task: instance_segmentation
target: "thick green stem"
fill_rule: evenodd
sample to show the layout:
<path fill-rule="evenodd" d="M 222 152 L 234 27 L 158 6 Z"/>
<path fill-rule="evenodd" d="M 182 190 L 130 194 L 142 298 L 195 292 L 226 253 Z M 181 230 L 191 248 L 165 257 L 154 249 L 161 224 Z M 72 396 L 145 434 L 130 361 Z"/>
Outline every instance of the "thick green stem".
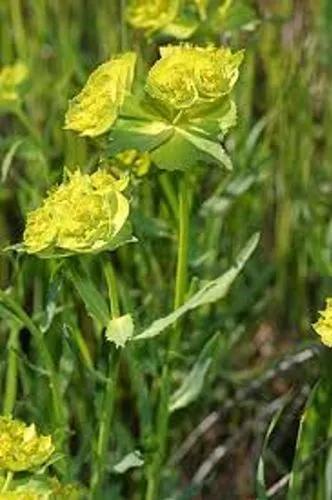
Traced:
<path fill-rule="evenodd" d="M 101 416 L 96 447 L 95 468 L 91 478 L 91 493 L 93 499 L 101 498 L 101 489 L 103 485 L 104 478 L 108 463 L 107 460 L 107 452 L 110 435 L 111 423 L 114 411 L 116 391 L 116 385 L 118 377 L 120 358 L 120 351 L 112 349 L 109 356 L 108 376 L 103 399 Z M 108 288 L 109 296 L 111 307 L 111 314 L 113 319 L 119 316 L 120 312 L 116 278 L 112 264 L 107 260 L 104 265 L 104 271 Z"/>
<path fill-rule="evenodd" d="M 172 355 L 177 349 L 180 342 L 181 332 L 180 324 L 178 323 L 171 333 L 164 366 L 162 371 L 160 395 L 156 426 L 157 448 L 152 458 L 152 462 L 147 471 L 147 485 L 146 500 L 157 500 L 159 497 L 161 474 L 166 452 L 169 424 L 169 410 L 170 390 L 172 367 Z M 188 260 L 189 223 L 190 215 L 189 185 L 187 175 L 183 175 L 180 181 L 179 192 L 179 218 L 178 241 L 178 250 L 176 274 L 174 304 L 174 309 L 176 309 L 184 303 L 187 286 Z"/>
<path fill-rule="evenodd" d="M 5 393 L 3 407 L 3 414 L 7 416 L 12 415 L 14 409 L 17 393 L 17 375 L 18 371 L 17 364 L 17 352 L 18 344 L 18 329 L 15 327 L 13 327 L 10 333 L 8 344 L 8 355 L 6 377 Z"/>

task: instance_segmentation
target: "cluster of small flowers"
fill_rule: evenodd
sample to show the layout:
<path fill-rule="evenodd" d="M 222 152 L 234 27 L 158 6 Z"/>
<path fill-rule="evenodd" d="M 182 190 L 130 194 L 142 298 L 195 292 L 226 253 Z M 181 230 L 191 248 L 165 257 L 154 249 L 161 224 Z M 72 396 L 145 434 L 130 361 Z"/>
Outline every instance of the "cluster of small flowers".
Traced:
<path fill-rule="evenodd" d="M 28 214 L 27 222 L 24 237 L 25 250 L 29 253 L 37 253 L 44 256 L 66 255 L 73 253 L 98 252 L 107 249 L 110 243 L 118 234 L 123 227 L 129 214 L 129 205 L 126 197 L 121 192 L 126 186 L 126 180 L 117 180 L 111 175 L 100 169 L 92 175 L 83 174 L 78 170 L 69 176 L 69 180 L 51 191 L 41 206 Z"/>
<path fill-rule="evenodd" d="M 204 48 L 196 47 L 187 44 L 175 47 L 171 46 L 160 48 L 161 58 L 150 70 L 147 81 L 146 90 L 151 96 L 176 109 L 184 109 L 191 108 L 202 102 L 213 102 L 230 93 L 239 76 L 239 67 L 243 58 L 243 51 L 239 51 L 233 54 L 229 48 L 216 48 L 212 46 Z"/>
<path fill-rule="evenodd" d="M 0 469 L 8 473 L 13 474 L 19 472 L 33 472 L 39 467 L 45 464 L 51 457 L 55 450 L 51 436 L 42 435 L 38 435 L 34 423 L 28 426 L 23 422 L 7 417 L 0 417 Z M 20 481 L 17 485 L 14 480 L 8 488 L 1 484 L 0 500 L 58 500 L 62 499 L 71 500 L 78 500 L 82 498 L 82 492 L 80 488 L 73 484 L 61 485 L 57 479 L 53 478 L 48 478 L 48 480 L 43 482 L 33 479 L 29 479 L 25 482 Z"/>

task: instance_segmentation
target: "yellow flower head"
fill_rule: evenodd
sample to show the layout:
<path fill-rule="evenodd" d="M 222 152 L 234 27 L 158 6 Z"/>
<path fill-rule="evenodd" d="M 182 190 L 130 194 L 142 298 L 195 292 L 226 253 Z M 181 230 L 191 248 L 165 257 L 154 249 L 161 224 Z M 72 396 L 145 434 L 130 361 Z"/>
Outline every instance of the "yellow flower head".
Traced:
<path fill-rule="evenodd" d="M 134 149 L 130 149 L 122 152 L 116 155 L 115 159 L 115 166 L 118 167 L 122 170 L 132 172 L 138 177 L 142 177 L 146 175 L 149 171 L 151 166 L 151 159 L 149 153 L 147 152 L 142 153 Z"/>
<path fill-rule="evenodd" d="M 172 22 L 173 22 L 178 14 L 180 6 L 180 0 L 130 0 L 127 10 L 127 20 L 134 28 L 146 30 L 151 32 L 158 31 Z"/>
<path fill-rule="evenodd" d="M 86 84 L 79 94 L 70 101 L 68 110 L 65 119 L 65 129 L 69 129 L 78 132 L 80 135 L 94 137 L 105 133 L 113 124 L 117 118 L 119 110 L 123 103 L 126 93 L 130 91 L 133 80 L 136 61 L 136 54 L 129 52 L 122 55 L 118 56 L 99 66 L 89 77 Z"/>
<path fill-rule="evenodd" d="M 243 58 L 243 51 L 233 53 L 227 48 L 205 47 L 207 48 L 186 45 L 162 47 L 160 51 L 161 57 L 150 70 L 147 81 L 146 90 L 152 97 L 163 102 L 173 108 L 179 110 L 193 107 L 196 103 L 212 102 L 230 93 L 239 75 L 239 66 Z"/>
<path fill-rule="evenodd" d="M 34 424 L 28 426 L 23 422 L 5 417 L 0 417 L 0 469 L 13 472 L 20 471 L 26 471 L 32 468 L 37 467 L 46 462 L 54 450 L 54 446 L 52 442 L 51 436 L 38 436 L 36 429 Z"/>
<path fill-rule="evenodd" d="M 28 214 L 26 228 L 24 234 L 24 242 L 25 250 L 29 253 L 44 256 L 56 255 L 56 253 L 64 255 L 75 253 L 98 252 L 113 247 L 116 238 L 126 222 L 129 212 L 129 205 L 127 199 L 120 193 L 126 186 L 126 182 L 116 180 L 112 175 L 100 170 L 91 175 L 83 174 L 78 170 L 70 176 L 68 181 L 51 191 L 41 206 Z"/>
<path fill-rule="evenodd" d="M 26 80 L 28 73 L 28 69 L 22 62 L 18 62 L 12 65 L 3 67 L 0 72 L 0 104 L 10 104 L 14 103 L 18 101 L 20 97 L 19 92 L 19 88 L 22 83 Z"/>
<path fill-rule="evenodd" d="M 328 298 L 326 302 L 326 307 L 324 311 L 320 311 L 320 318 L 313 326 L 316 332 L 321 338 L 322 342 L 329 347 L 332 347 L 332 298 Z"/>

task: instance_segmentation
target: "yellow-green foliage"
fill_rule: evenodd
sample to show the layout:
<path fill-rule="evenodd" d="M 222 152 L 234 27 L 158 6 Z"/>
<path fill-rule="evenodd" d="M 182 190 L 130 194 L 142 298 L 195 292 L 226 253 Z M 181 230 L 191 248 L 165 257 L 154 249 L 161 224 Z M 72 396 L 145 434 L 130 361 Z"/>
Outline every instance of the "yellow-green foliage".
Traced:
<path fill-rule="evenodd" d="M 326 307 L 324 311 L 320 311 L 320 318 L 313 326 L 315 330 L 320 337 L 322 342 L 329 347 L 332 347 L 332 298 L 328 298 L 326 302 Z"/>
<path fill-rule="evenodd" d="M 54 447 L 51 436 L 38 435 L 34 424 L 28 426 L 23 422 L 5 417 L 0 417 L 0 468 L 7 471 L 26 471 L 41 465 L 47 460 L 54 451 Z"/>
<path fill-rule="evenodd" d="M 122 180 L 118 181 L 112 176 L 101 169 L 91 175 L 83 174 L 78 170 L 71 175 L 68 181 L 51 191 L 41 206 L 28 214 L 26 228 L 24 234 L 24 242 L 25 248 L 28 253 L 53 255 L 60 249 L 69 253 L 98 252 L 103 250 L 110 246 L 126 221 L 129 211 L 129 205 L 127 199 L 120 193 L 126 187 L 126 182 Z"/>
<path fill-rule="evenodd" d="M 239 66 L 243 58 L 243 51 L 232 53 L 230 49 L 222 47 L 222 48 L 209 47 L 203 48 L 186 45 L 168 46 L 160 49 L 161 58 L 151 69 L 148 76 L 146 87 L 146 91 L 154 98 L 173 108 L 178 110 L 190 108 L 200 102 L 213 102 L 230 92 L 239 76 Z"/>
<path fill-rule="evenodd" d="M 65 128 L 79 133 L 80 135 L 94 137 L 105 133 L 112 125 L 115 121 L 118 115 L 119 109 L 123 103 L 126 93 L 131 87 L 133 79 L 136 60 L 136 54 L 129 52 L 116 57 L 98 67 L 89 77 L 86 84 L 79 94 L 70 101 L 68 110 L 65 119 Z"/>

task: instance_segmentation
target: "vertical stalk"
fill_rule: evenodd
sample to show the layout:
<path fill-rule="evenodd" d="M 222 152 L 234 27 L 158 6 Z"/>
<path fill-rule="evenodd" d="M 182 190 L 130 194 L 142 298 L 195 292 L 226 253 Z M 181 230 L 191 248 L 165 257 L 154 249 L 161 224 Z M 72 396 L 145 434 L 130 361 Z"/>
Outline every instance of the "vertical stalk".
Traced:
<path fill-rule="evenodd" d="M 5 493 L 8 489 L 13 478 L 14 474 L 13 472 L 9 471 L 6 474 L 5 482 L 4 483 L 1 489 L 1 493 Z"/>
<path fill-rule="evenodd" d="M 120 351 L 117 349 L 111 349 L 109 357 L 108 375 L 102 405 L 102 412 L 99 425 L 96 449 L 95 469 L 91 478 L 91 495 L 94 500 L 100 498 L 100 494 L 107 466 L 107 448 L 109 443 L 111 423 L 114 411 L 116 390 L 116 384 L 118 377 L 120 358 Z M 120 311 L 118 294 L 116 277 L 113 266 L 110 261 L 106 261 L 104 265 L 104 271 L 107 284 L 111 309 L 111 316 L 113 320 L 120 315 Z"/>
<path fill-rule="evenodd" d="M 43 152 L 43 145 L 41 136 L 38 130 L 32 123 L 29 118 L 23 110 L 22 108 L 18 107 L 16 107 L 14 111 L 14 112 L 16 116 L 35 142 L 40 148 Z"/>
<path fill-rule="evenodd" d="M 64 438 L 64 431 L 66 420 L 62 398 L 58 378 L 52 357 L 50 354 L 42 332 L 34 323 L 21 307 L 6 293 L 0 289 L 0 298 L 15 314 L 31 333 L 34 342 L 42 363 L 48 374 L 50 388 L 53 400 L 54 416 L 55 423 L 60 430 L 60 437 L 61 444 L 63 444 Z"/>
<path fill-rule="evenodd" d="M 125 16 L 126 8 L 126 0 L 120 0 L 120 6 L 121 26 L 121 37 L 120 41 L 121 51 L 126 51 L 128 48 L 128 36 L 127 25 Z"/>
<path fill-rule="evenodd" d="M 9 4 L 11 8 L 11 14 L 14 37 L 17 52 L 20 58 L 24 60 L 26 59 L 27 51 L 28 44 L 27 43 L 25 31 L 24 27 L 22 7 L 21 0 L 10 0 Z"/>
<path fill-rule="evenodd" d="M 161 385 L 156 425 L 157 429 L 157 448 L 152 458 L 152 461 L 147 471 L 147 483 L 146 500 L 157 500 L 159 496 L 161 473 L 166 451 L 169 425 L 169 410 L 170 388 L 172 368 L 171 364 L 172 353 L 177 350 L 181 336 L 181 328 L 178 322 L 170 334 L 170 338 L 161 378 Z M 179 186 L 179 216 L 178 239 L 178 249 L 174 301 L 174 309 L 176 309 L 184 303 L 187 286 L 188 262 L 188 255 L 190 208 L 188 175 L 183 174 Z"/>
<path fill-rule="evenodd" d="M 17 327 L 12 327 L 9 337 L 8 346 L 8 355 L 6 376 L 5 391 L 3 407 L 3 413 L 6 417 L 12 415 L 14 409 L 17 393 L 17 375 L 18 371 L 17 362 L 17 355 L 16 351 L 18 347 L 18 331 Z"/>

